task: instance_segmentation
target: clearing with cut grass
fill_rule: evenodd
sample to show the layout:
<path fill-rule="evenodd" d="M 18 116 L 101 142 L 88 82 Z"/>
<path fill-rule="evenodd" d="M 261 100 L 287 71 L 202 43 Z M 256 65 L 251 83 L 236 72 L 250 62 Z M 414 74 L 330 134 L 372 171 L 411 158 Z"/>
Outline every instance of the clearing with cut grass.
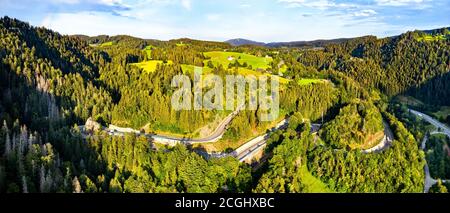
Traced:
<path fill-rule="evenodd" d="M 246 63 L 247 65 L 252 67 L 252 69 L 261 69 L 265 70 L 269 68 L 271 68 L 270 63 L 274 60 L 270 57 L 258 57 L 253 55 L 242 53 L 234 52 L 230 52 L 215 51 L 211 52 L 205 52 L 204 54 L 207 58 L 211 58 L 210 59 L 205 61 L 205 65 L 209 61 L 210 61 L 216 66 L 221 65 L 226 68 L 231 63 L 235 63 L 236 59 L 240 64 L 242 64 Z"/>
<path fill-rule="evenodd" d="M 157 60 L 151 60 L 149 61 L 142 62 L 138 63 L 134 63 L 130 65 L 136 66 L 143 69 L 145 71 L 150 73 L 151 72 L 155 72 L 158 65 L 163 65 L 161 64 L 170 65 L 174 63 L 171 61 L 169 61 L 165 63 L 163 61 Z"/>
<path fill-rule="evenodd" d="M 305 86 L 318 83 L 324 83 L 328 82 L 327 80 L 323 79 L 313 79 L 303 78 L 299 80 L 298 79 L 298 84 L 302 86 Z"/>
<path fill-rule="evenodd" d="M 110 42 L 106 42 L 99 45 L 101 47 L 108 47 L 113 45 L 113 43 L 111 40 Z"/>

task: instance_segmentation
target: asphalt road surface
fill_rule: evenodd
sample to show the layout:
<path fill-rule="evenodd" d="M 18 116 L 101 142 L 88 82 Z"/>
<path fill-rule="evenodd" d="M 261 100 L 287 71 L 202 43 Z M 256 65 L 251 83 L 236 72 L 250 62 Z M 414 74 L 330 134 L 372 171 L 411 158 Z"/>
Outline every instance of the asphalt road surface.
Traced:
<path fill-rule="evenodd" d="M 439 131 L 432 132 L 431 134 L 444 134 L 448 136 L 450 139 L 450 128 L 449 128 L 444 124 L 429 116 L 423 113 L 410 109 L 409 110 L 410 112 L 423 119 L 431 124 L 436 127 Z M 437 183 L 437 180 L 432 178 L 430 174 L 428 163 L 426 163 L 424 169 L 425 173 L 425 177 L 424 192 L 427 193 L 432 186 Z M 422 148 L 425 152 L 426 145 L 427 140 L 428 142 L 428 136 L 426 135 L 423 140 L 421 146 L 421 150 Z M 450 181 L 450 180 L 442 180 L 443 183 Z"/>

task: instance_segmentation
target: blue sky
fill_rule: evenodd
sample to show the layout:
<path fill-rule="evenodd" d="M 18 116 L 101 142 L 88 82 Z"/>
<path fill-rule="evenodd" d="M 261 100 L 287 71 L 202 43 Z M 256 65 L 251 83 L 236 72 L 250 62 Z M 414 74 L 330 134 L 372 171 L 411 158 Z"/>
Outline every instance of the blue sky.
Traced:
<path fill-rule="evenodd" d="M 5 15 L 23 20 L 37 26 L 44 26 L 64 34 L 75 34 L 98 35 L 103 34 L 114 35 L 125 34 L 139 37 L 165 40 L 186 37 L 197 39 L 222 41 L 233 38 L 245 38 L 265 42 L 325 39 L 371 35 L 382 37 L 394 35 L 410 30 L 419 29 L 429 29 L 450 26 L 450 1 L 446 0 L 358 0 L 354 1 L 344 0 L 49 0 L 45 1 L 35 0 L 0 0 L 0 16 Z"/>

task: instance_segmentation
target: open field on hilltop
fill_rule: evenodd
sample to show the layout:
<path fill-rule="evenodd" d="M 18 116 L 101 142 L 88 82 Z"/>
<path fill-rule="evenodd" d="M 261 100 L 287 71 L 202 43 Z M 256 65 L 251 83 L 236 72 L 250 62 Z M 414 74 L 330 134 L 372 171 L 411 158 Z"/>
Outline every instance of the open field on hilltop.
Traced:
<path fill-rule="evenodd" d="M 156 69 L 158 64 L 163 64 L 165 63 L 163 61 L 157 60 L 152 60 L 143 62 L 137 63 L 130 64 L 136 66 L 143 69 L 147 72 L 154 72 Z M 171 61 L 168 61 L 168 62 L 164 64 L 168 65 L 173 64 L 173 62 Z"/>
<path fill-rule="evenodd" d="M 434 41 L 445 40 L 449 38 L 450 38 L 450 32 L 446 33 L 448 34 L 429 35 L 419 36 L 421 37 L 416 38 L 418 42 L 419 41 Z"/>
<path fill-rule="evenodd" d="M 251 65 L 253 69 L 265 69 L 270 68 L 270 63 L 274 60 L 270 57 L 259 57 L 252 55 L 243 53 L 231 52 L 214 51 L 212 52 L 206 52 L 203 54 L 211 60 L 216 66 L 220 64 L 225 67 L 229 67 L 227 66 L 231 63 L 234 63 L 235 59 L 236 61 L 237 59 L 240 64 L 247 63 L 247 65 Z M 206 64 L 209 60 L 206 60 Z"/>
<path fill-rule="evenodd" d="M 431 35 L 427 35 L 422 37 L 417 38 L 418 41 L 432 41 L 445 40 L 446 38 L 446 36 L 442 35 L 433 36 Z"/>

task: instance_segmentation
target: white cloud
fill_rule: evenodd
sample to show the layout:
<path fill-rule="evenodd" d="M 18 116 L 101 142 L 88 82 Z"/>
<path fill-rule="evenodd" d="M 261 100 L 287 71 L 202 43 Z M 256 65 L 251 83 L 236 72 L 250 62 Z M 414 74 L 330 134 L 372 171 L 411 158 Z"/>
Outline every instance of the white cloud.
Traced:
<path fill-rule="evenodd" d="M 94 3 L 103 5 L 107 5 L 111 6 L 116 5 L 120 5 L 122 4 L 122 0 L 50 0 L 48 1 L 54 4 L 77 4 L 90 3 Z"/>
<path fill-rule="evenodd" d="M 375 0 L 376 3 L 381 6 L 405 6 L 415 4 L 420 4 L 425 2 L 425 0 Z"/>
<path fill-rule="evenodd" d="M 79 0 L 50 0 L 50 2 L 57 4 L 76 4 L 80 2 Z"/>
<path fill-rule="evenodd" d="M 353 13 L 354 16 L 359 17 L 365 17 L 372 16 L 377 14 L 377 12 L 371 9 L 367 9 L 359 11 Z"/>
<path fill-rule="evenodd" d="M 292 8 L 299 7 L 306 7 L 324 10 L 326 9 L 333 8 L 339 8 L 343 9 L 350 8 L 357 8 L 358 6 L 357 4 L 345 3 L 336 3 L 332 0 L 278 0 L 278 2 L 285 3 L 288 7 Z"/>
<path fill-rule="evenodd" d="M 222 15 L 220 14 L 207 14 L 206 17 L 208 21 L 217 21 L 221 19 L 222 17 Z"/>
<path fill-rule="evenodd" d="M 189 0 L 181 0 L 181 4 L 185 9 L 190 10 L 191 10 L 191 1 Z"/>
<path fill-rule="evenodd" d="M 124 17 L 116 16 L 106 12 L 81 12 L 77 13 L 64 13 L 52 14 L 45 17 L 40 25 L 57 31 L 61 33 L 70 35 L 77 34 L 85 34 L 91 36 L 106 34 L 111 35 L 118 35 L 129 34 L 137 37 L 163 39 L 178 37 L 181 33 L 182 28 L 175 28 L 168 26 L 164 23 L 145 21 L 145 22 Z"/>
<path fill-rule="evenodd" d="M 136 8 L 134 4 L 131 10 L 119 12 L 124 16 L 116 16 L 109 12 L 91 12 L 59 13 L 49 14 L 40 25 L 47 27 L 64 34 L 84 34 L 92 36 L 104 34 L 113 35 L 129 34 L 136 37 L 166 40 L 183 37 L 206 40 L 216 40 L 221 41 L 233 38 L 243 37 L 265 42 L 280 41 L 326 39 L 341 37 L 351 37 L 375 33 L 380 29 L 388 29 L 385 24 L 369 17 L 377 12 L 370 10 L 362 10 L 355 14 L 336 11 L 339 17 L 313 13 L 307 16 L 293 15 L 280 16 L 269 12 L 257 12 L 234 16 L 227 18 L 229 14 L 205 13 L 203 21 L 191 23 L 188 28 L 182 18 L 162 15 L 154 5 Z M 171 1 L 171 5 L 180 5 L 180 0 Z M 356 14 L 363 17 L 356 18 Z"/>

